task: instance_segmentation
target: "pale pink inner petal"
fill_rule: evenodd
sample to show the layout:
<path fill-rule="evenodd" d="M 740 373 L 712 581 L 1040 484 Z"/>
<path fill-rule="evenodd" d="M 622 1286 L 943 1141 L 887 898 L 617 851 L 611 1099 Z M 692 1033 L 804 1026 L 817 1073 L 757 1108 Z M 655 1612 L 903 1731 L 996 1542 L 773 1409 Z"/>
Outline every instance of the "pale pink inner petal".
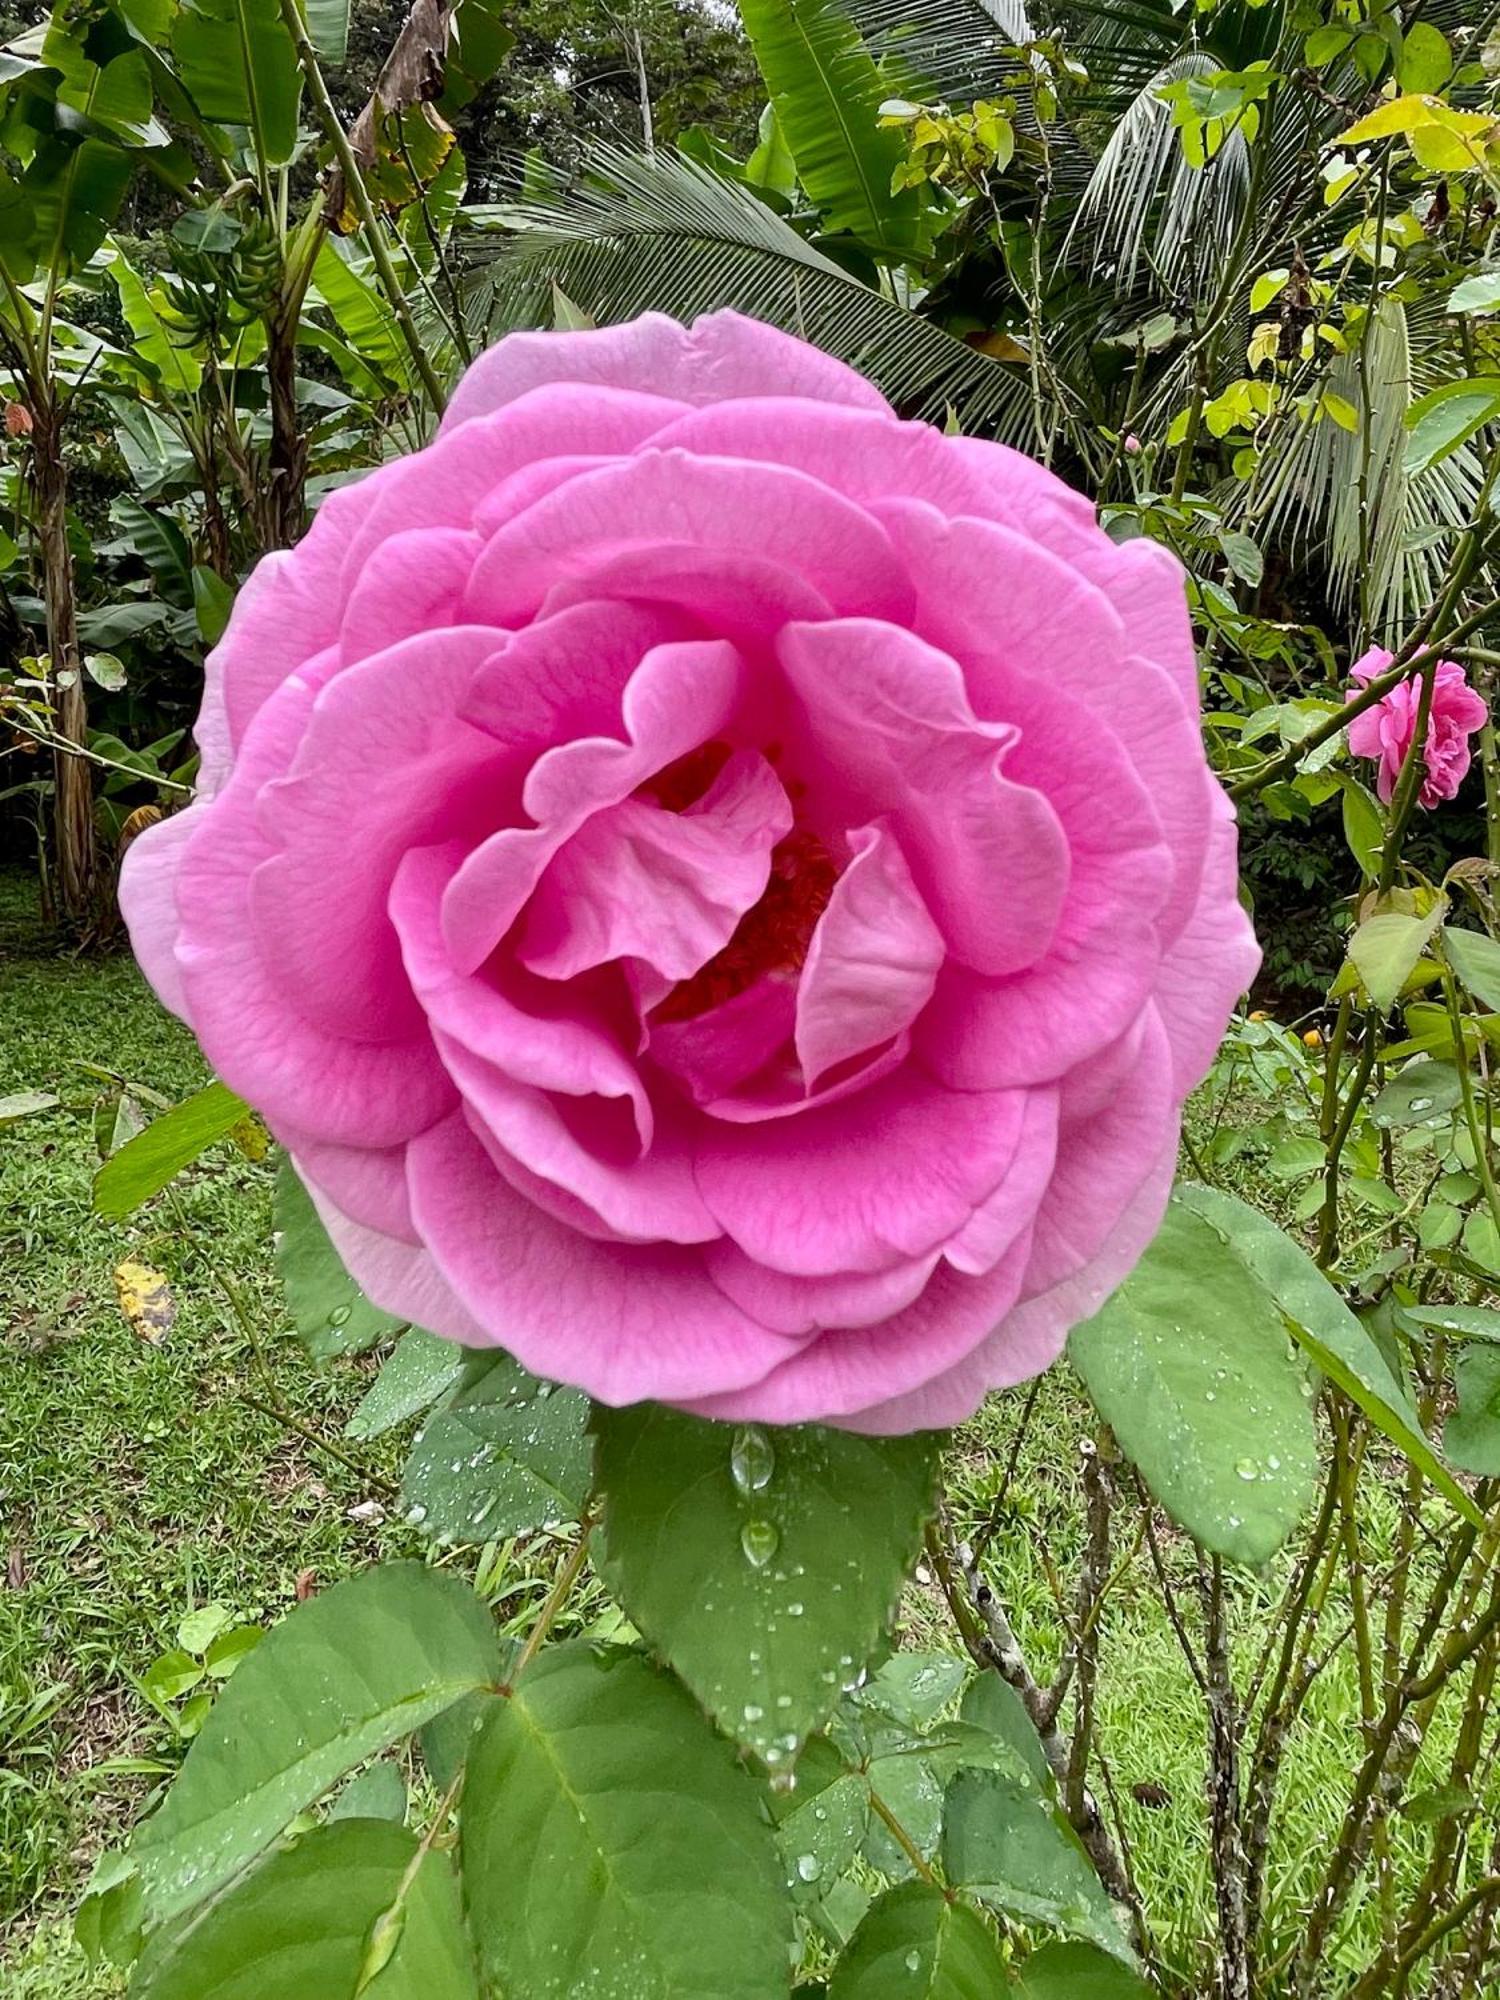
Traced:
<path fill-rule="evenodd" d="M 742 916 L 758 901 L 769 880 L 772 848 L 792 827 L 791 805 L 771 766 L 755 751 L 734 753 L 705 797 L 680 814 L 634 797 L 594 814 L 553 857 L 522 915 L 513 944 L 520 962 L 539 975 L 559 981 L 614 959 L 640 958 L 670 981 L 687 980 L 727 944 Z"/>
<path fill-rule="evenodd" d="M 925 905 L 956 955 L 977 970 L 995 975 L 1018 970 L 1044 956 L 1066 897 L 1070 866 L 1065 832 L 1042 793 L 1009 781 L 1000 770 L 1015 733 L 1008 725 L 976 719 L 957 662 L 911 635 L 865 618 L 786 628 L 778 643 L 778 657 L 804 707 L 807 741 L 821 756 L 820 790 L 833 801 L 843 795 L 848 814 L 887 810 Z"/>
<path fill-rule="evenodd" d="M 813 933 L 797 994 L 795 1042 L 804 1077 L 810 1086 L 847 1059 L 874 1048 L 907 1028 L 930 997 L 944 956 L 943 938 L 921 899 L 894 834 L 883 824 L 856 829 L 848 836 L 854 855 L 834 886 L 829 902 Z"/>

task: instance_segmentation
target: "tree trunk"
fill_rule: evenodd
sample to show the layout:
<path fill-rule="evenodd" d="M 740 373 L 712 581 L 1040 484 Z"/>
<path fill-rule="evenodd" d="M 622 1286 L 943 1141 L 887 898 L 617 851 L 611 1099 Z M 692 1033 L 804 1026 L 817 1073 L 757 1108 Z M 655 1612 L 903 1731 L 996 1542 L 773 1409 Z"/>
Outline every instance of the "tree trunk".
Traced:
<path fill-rule="evenodd" d="M 32 452 L 52 683 L 57 687 L 56 728 L 63 740 L 82 749 L 87 747 L 87 705 L 78 639 L 74 567 L 67 535 L 67 475 L 62 449 L 62 419 L 53 396 L 46 390 L 33 402 Z M 92 769 L 85 757 L 60 749 L 55 752 L 54 835 L 57 903 L 64 920 L 81 930 L 93 927 L 101 912 L 99 864 L 95 831 Z"/>

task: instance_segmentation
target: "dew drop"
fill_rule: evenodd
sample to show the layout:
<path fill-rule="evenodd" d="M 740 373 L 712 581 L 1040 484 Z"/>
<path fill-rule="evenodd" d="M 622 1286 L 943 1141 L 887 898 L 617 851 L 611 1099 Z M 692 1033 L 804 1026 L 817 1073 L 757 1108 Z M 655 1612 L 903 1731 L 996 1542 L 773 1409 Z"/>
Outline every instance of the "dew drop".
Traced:
<path fill-rule="evenodd" d="M 328 1315 L 328 1323 L 330 1327 L 338 1328 L 346 1324 L 350 1317 L 352 1308 L 347 1304 L 342 1304 L 333 1308 Z"/>
<path fill-rule="evenodd" d="M 1260 1468 L 1256 1460 L 1246 1457 L 1237 1461 L 1235 1469 L 1238 1477 L 1247 1482 L 1253 1482 L 1259 1477 Z"/>
<path fill-rule="evenodd" d="M 912 1973 L 919 1972 L 921 1964 L 921 1955 L 917 1949 L 913 1949 L 906 1954 L 904 1962 L 907 1970 Z"/>
<path fill-rule="evenodd" d="M 797 1858 L 796 1865 L 797 1874 L 802 1881 L 811 1883 L 816 1880 L 821 1872 L 821 1863 L 816 1855 L 809 1852 L 801 1855 Z"/>
<path fill-rule="evenodd" d="M 747 1495 L 763 1491 L 770 1482 L 776 1465 L 774 1448 L 765 1430 L 757 1425 L 745 1425 L 736 1429 L 731 1447 L 731 1470 L 734 1483 L 740 1492 Z"/>
<path fill-rule="evenodd" d="M 758 1518 L 745 1522 L 741 1528 L 740 1539 L 743 1554 L 752 1567 L 759 1569 L 765 1566 L 774 1556 L 780 1540 L 779 1530 L 772 1522 Z"/>

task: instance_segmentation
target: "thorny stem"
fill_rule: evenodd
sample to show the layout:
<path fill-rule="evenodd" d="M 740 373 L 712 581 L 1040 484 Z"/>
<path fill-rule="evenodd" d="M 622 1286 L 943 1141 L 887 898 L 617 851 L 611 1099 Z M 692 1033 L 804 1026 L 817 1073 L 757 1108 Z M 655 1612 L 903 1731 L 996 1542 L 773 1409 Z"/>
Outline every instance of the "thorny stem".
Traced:
<path fill-rule="evenodd" d="M 592 1523 L 592 1516 L 586 1513 L 580 1523 L 579 1537 L 558 1574 L 501 1692 L 508 1693 L 540 1649 L 580 1574 L 586 1560 Z"/>

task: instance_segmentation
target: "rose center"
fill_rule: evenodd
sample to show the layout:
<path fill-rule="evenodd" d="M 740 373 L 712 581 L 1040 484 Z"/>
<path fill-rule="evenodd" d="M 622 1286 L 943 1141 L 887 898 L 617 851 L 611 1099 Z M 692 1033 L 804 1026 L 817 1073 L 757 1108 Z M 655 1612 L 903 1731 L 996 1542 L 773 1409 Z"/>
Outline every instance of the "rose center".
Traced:
<path fill-rule="evenodd" d="M 808 827 L 796 826 L 772 849 L 769 881 L 759 900 L 744 914 L 726 945 L 691 978 L 678 984 L 650 1013 L 651 1022 L 667 1023 L 690 1020 L 732 999 L 769 974 L 795 975 L 803 964 L 817 923 L 829 900 L 841 869 L 820 837 Z M 684 811 L 710 783 L 729 752 L 723 745 L 710 743 L 658 774 L 649 788 L 657 802 L 670 810 Z M 805 789 L 794 781 L 786 784 L 793 801 Z M 774 764 L 780 746 L 772 745 L 765 754 Z"/>

